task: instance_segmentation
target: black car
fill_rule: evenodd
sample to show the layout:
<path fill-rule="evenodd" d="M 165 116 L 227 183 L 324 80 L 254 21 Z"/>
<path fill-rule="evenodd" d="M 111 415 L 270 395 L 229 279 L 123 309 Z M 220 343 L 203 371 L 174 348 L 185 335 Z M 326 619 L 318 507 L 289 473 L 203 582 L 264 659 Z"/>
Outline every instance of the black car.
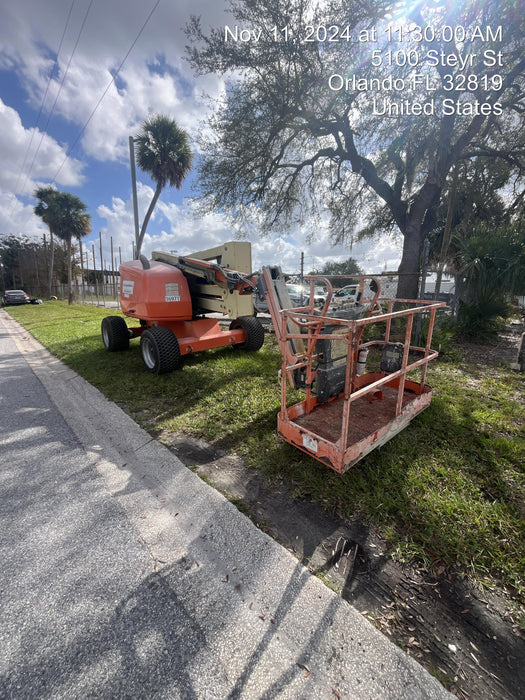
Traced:
<path fill-rule="evenodd" d="M 30 303 L 30 297 L 22 290 L 6 290 L 2 298 L 2 302 L 4 305 L 8 305 L 23 304 Z"/>

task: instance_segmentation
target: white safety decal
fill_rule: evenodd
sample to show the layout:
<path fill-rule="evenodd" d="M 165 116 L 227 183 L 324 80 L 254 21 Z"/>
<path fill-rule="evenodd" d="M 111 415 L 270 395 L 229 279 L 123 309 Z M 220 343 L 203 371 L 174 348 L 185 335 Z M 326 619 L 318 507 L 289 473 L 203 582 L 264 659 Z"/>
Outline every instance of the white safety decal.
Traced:
<path fill-rule="evenodd" d="M 303 434 L 303 446 L 307 449 L 311 451 L 316 452 L 318 451 L 318 441 L 305 434 Z"/>
<path fill-rule="evenodd" d="M 180 300 L 179 283 L 170 282 L 165 284 L 165 302 L 179 302 Z"/>
<path fill-rule="evenodd" d="M 134 288 L 134 281 L 128 280 L 123 280 L 122 283 L 122 295 L 126 297 L 128 297 L 133 294 Z"/>

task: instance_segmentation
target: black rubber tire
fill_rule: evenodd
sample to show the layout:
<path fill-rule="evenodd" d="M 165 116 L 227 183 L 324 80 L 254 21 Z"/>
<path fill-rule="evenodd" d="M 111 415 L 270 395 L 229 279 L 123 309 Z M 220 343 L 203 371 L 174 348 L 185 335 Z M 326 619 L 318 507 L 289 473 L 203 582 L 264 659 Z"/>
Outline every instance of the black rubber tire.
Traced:
<path fill-rule="evenodd" d="M 175 335 L 172 330 L 166 327 L 152 327 L 142 332 L 140 343 L 142 358 L 147 369 L 151 372 L 158 375 L 170 372 L 175 370 L 181 365 L 181 354 L 179 344 Z"/>
<path fill-rule="evenodd" d="M 110 316 L 103 319 L 101 325 L 101 330 L 103 342 L 106 348 L 109 352 L 126 351 L 129 347 L 130 334 L 124 318 L 117 316 Z"/>
<path fill-rule="evenodd" d="M 243 316 L 232 321 L 230 325 L 230 330 L 241 329 L 245 331 L 247 338 L 245 342 L 235 345 L 239 348 L 248 351 L 256 351 L 260 349 L 264 342 L 264 328 L 257 318 L 249 316 Z"/>

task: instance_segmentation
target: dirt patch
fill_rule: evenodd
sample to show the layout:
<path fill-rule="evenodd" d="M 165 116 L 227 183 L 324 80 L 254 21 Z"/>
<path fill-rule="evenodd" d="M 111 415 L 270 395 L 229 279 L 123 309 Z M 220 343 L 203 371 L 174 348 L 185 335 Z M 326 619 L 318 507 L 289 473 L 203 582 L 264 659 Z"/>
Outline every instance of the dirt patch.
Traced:
<path fill-rule="evenodd" d="M 507 326 L 504 331 L 498 334 L 498 337 L 483 343 L 464 342 L 458 343 L 458 347 L 463 353 L 468 362 L 485 366 L 496 366 L 507 365 L 516 362 L 519 342 L 522 333 L 525 332 L 525 324 L 516 322 Z"/>

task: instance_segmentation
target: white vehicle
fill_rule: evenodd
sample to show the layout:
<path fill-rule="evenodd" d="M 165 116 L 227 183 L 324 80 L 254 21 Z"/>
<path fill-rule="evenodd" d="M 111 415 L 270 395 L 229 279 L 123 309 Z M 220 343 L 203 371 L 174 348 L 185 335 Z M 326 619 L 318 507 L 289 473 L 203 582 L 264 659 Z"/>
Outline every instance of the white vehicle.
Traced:
<path fill-rule="evenodd" d="M 342 288 L 334 291 L 334 296 L 337 300 L 352 301 L 359 302 L 359 285 L 349 285 Z"/>
<path fill-rule="evenodd" d="M 310 290 L 308 287 L 297 284 L 292 284 L 288 283 L 286 286 L 291 302 L 294 307 L 303 307 L 309 305 L 310 294 Z M 326 299 L 326 293 L 321 292 L 319 289 L 314 289 L 314 305 L 321 308 L 324 304 Z"/>

